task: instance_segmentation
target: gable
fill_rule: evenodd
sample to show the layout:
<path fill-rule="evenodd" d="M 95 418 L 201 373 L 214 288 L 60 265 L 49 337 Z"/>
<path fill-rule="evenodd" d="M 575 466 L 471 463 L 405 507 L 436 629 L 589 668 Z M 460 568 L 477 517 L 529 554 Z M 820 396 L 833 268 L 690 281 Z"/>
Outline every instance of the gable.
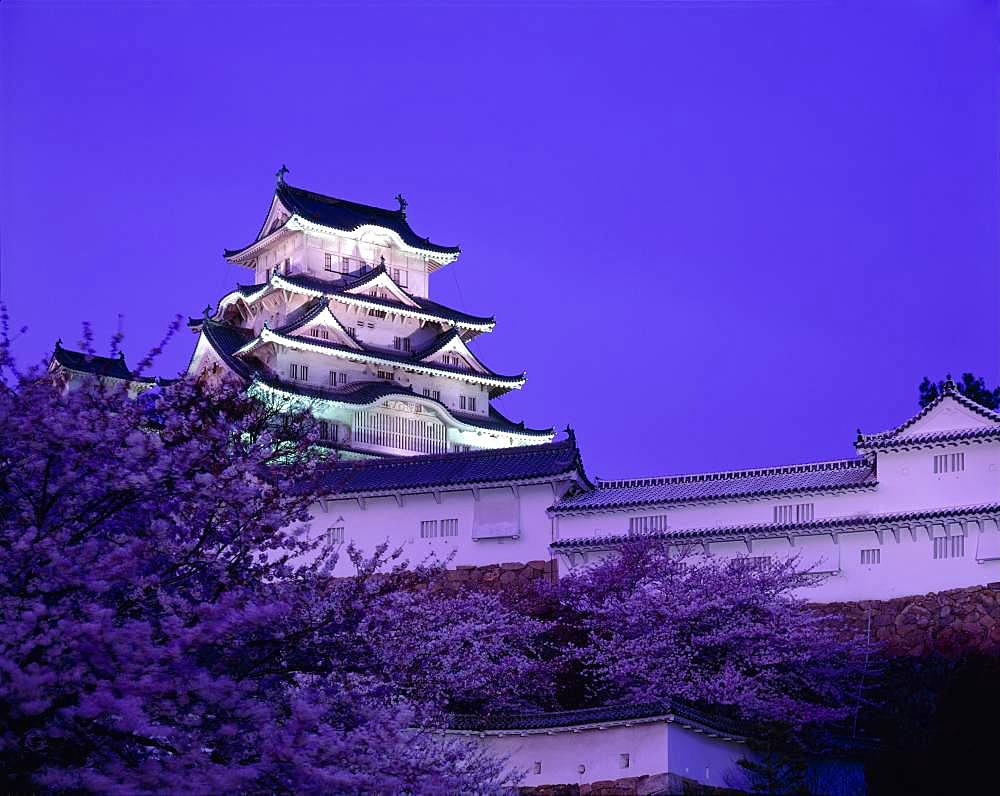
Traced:
<path fill-rule="evenodd" d="M 975 412 L 965 406 L 953 397 L 949 395 L 943 398 L 939 403 L 901 432 L 898 437 L 910 437 L 940 432 L 1000 427 L 1000 420 L 990 418 Z"/>
<path fill-rule="evenodd" d="M 354 338 L 350 336 L 345 328 L 327 306 L 314 318 L 295 330 L 295 336 L 307 339 L 333 343 L 358 350 L 363 348 Z"/>
<path fill-rule="evenodd" d="M 421 361 L 428 363 L 434 363 L 453 368 L 458 367 L 481 373 L 490 373 L 489 369 L 484 366 L 468 347 L 459 334 L 452 334 L 448 340 L 439 347 L 434 348 L 430 353 L 422 357 Z"/>
<path fill-rule="evenodd" d="M 393 300 L 406 306 L 417 308 L 417 303 L 397 285 L 386 273 L 382 272 L 370 280 L 344 291 L 345 293 L 362 297 L 366 295 L 386 300 Z"/>
<path fill-rule="evenodd" d="M 291 214 L 275 195 L 272 200 L 270 208 L 263 224 L 258 234 L 257 241 L 268 236 L 281 226 L 288 218 Z"/>

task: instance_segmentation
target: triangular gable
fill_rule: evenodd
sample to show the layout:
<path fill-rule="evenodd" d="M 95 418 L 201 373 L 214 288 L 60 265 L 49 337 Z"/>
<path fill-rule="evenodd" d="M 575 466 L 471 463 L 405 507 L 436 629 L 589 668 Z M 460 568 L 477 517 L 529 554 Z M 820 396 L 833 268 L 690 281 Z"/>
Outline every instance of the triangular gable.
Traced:
<path fill-rule="evenodd" d="M 942 393 L 918 413 L 894 429 L 876 434 L 864 435 L 860 431 L 855 445 L 859 449 L 867 449 L 905 445 L 910 441 L 927 441 L 931 438 L 937 439 L 946 435 L 950 438 L 957 434 L 978 436 L 1000 434 L 1000 414 L 989 409 L 963 395 L 949 378 Z"/>
<path fill-rule="evenodd" d="M 491 370 L 482 363 L 469 348 L 458 332 L 454 330 L 446 335 L 441 341 L 419 357 L 418 361 L 430 364 L 439 364 L 449 367 L 463 367 L 484 374 L 492 374 Z M 449 355 L 460 357 L 459 365 L 445 362 L 444 358 Z"/>
<path fill-rule="evenodd" d="M 344 293 L 361 297 L 372 294 L 374 290 L 378 298 L 393 300 L 406 306 L 419 309 L 418 303 L 414 300 L 394 282 L 384 270 L 380 269 L 373 277 L 351 287 L 344 289 Z"/>
<path fill-rule="evenodd" d="M 312 340 L 321 339 L 325 342 L 333 343 L 357 350 L 363 350 L 362 346 L 351 336 L 343 325 L 330 310 L 328 305 L 324 305 L 321 310 L 291 327 L 287 326 L 280 330 L 283 334 L 290 334 L 294 331 L 294 336 L 308 341 Z M 312 329 L 321 329 L 328 332 L 328 337 L 317 337 L 312 334 Z"/>
<path fill-rule="evenodd" d="M 977 405 L 978 412 L 968 406 L 969 400 L 961 401 L 953 395 L 945 394 L 928 409 L 927 413 L 912 419 L 913 422 L 893 437 L 908 437 L 941 432 L 960 430 L 969 430 L 996 427 L 1000 426 L 1000 416 Z M 992 417 L 984 413 L 992 414 Z"/>
<path fill-rule="evenodd" d="M 271 205 L 264 222 L 255 240 L 258 241 L 266 237 L 275 231 L 290 217 L 291 213 L 281 202 L 276 192 L 272 199 Z"/>

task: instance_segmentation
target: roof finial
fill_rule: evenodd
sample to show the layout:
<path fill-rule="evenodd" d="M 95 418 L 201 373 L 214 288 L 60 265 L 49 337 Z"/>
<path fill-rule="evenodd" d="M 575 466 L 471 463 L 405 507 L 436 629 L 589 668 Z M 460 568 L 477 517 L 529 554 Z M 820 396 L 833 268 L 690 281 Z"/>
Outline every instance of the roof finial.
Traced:
<path fill-rule="evenodd" d="M 575 433 L 571 426 L 568 423 L 565 428 L 565 432 L 567 436 L 568 441 L 575 446 Z"/>
<path fill-rule="evenodd" d="M 212 304 L 207 304 L 204 309 L 204 317 L 207 318 L 210 316 L 212 308 Z"/>
<path fill-rule="evenodd" d="M 56 344 L 55 345 L 56 349 L 61 349 L 62 347 L 62 342 L 61 338 L 57 338 Z"/>
<path fill-rule="evenodd" d="M 944 385 L 944 392 L 954 392 L 956 389 L 956 385 L 954 382 L 950 373 L 948 373 Z"/>
<path fill-rule="evenodd" d="M 398 194 L 394 197 L 399 204 L 399 211 L 400 215 L 404 218 L 406 217 L 406 208 L 408 204 L 407 200 L 405 198 L 401 193 L 396 193 Z"/>
<path fill-rule="evenodd" d="M 864 435 L 859 426 L 857 429 L 857 433 L 856 442 L 859 443 L 863 441 L 864 437 Z"/>
<path fill-rule="evenodd" d="M 281 167 L 276 173 L 277 181 L 279 185 L 285 185 L 285 175 L 290 171 L 284 163 Z"/>
<path fill-rule="evenodd" d="M 380 256 L 380 268 L 385 269 L 386 264 L 384 254 Z"/>

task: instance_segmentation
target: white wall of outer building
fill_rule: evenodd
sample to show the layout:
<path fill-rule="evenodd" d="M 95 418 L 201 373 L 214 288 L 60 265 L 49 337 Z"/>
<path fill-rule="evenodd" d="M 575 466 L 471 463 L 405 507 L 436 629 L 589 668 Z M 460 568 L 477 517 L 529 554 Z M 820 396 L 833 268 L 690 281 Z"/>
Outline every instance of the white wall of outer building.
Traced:
<path fill-rule="evenodd" d="M 580 728 L 576 731 L 561 728 L 550 733 L 540 732 L 516 734 L 468 736 L 492 756 L 508 758 L 508 769 L 526 774 L 519 784 L 525 786 L 579 784 L 667 773 L 668 755 L 668 723 L 661 721 L 635 724 L 631 726 L 612 726 L 602 729 L 595 727 Z M 621 767 L 621 754 L 629 754 L 629 767 Z M 534 773 L 535 763 L 541 763 L 541 773 Z"/>
<path fill-rule="evenodd" d="M 994 519 L 980 522 L 959 523 L 923 522 L 893 532 L 887 528 L 880 536 L 870 529 L 827 534 L 752 538 L 749 549 L 745 541 L 710 541 L 708 553 L 725 557 L 798 556 L 802 564 L 829 573 L 822 582 L 802 595 L 815 602 L 884 599 L 1000 581 L 1000 532 Z M 775 505 L 813 503 L 815 520 L 957 508 L 1000 502 L 1000 441 L 980 443 L 969 442 L 919 450 L 878 452 L 878 487 L 868 490 L 774 499 L 737 500 L 557 517 L 555 534 L 558 540 L 627 533 L 630 517 L 666 514 L 669 529 L 707 528 L 773 522 Z M 964 553 L 961 557 L 934 558 L 934 536 L 964 535 Z M 602 559 L 609 551 L 578 551 L 559 554 L 561 572 Z M 932 456 L 955 452 L 965 454 L 965 471 L 935 475 Z M 862 563 L 862 550 L 879 550 L 879 564 Z"/>
<path fill-rule="evenodd" d="M 754 754 L 745 742 L 718 737 L 664 719 L 603 727 L 588 726 L 519 732 L 457 733 L 458 737 L 472 741 L 489 754 L 507 760 L 508 770 L 522 773 L 521 786 L 579 785 L 633 778 L 672 774 L 710 787 L 748 790 L 747 780 L 737 761 L 743 758 L 753 758 Z M 866 792 L 863 767 L 860 763 L 843 760 L 815 759 L 810 761 L 806 776 L 811 792 L 825 796 L 860 796 Z M 623 767 L 622 755 L 628 755 L 628 767 Z M 540 773 L 535 773 L 536 764 L 540 764 Z"/>
<path fill-rule="evenodd" d="M 429 558 L 448 560 L 450 569 L 460 565 L 481 565 L 549 559 L 550 521 L 545 510 L 555 500 L 553 487 L 547 483 L 523 485 L 518 488 L 519 496 L 514 496 L 509 487 L 502 488 L 518 503 L 519 538 L 476 539 L 476 494 L 470 489 L 451 489 L 439 493 L 440 503 L 432 493 L 402 494 L 402 506 L 391 495 L 362 499 L 336 499 L 312 506 L 311 534 L 321 534 L 331 527 L 344 527 L 344 544 L 352 542 L 363 551 L 370 552 L 386 541 L 391 549 L 402 548 L 407 559 L 414 564 Z M 420 531 L 423 520 L 458 519 L 458 536 L 422 539 Z M 336 575 L 351 574 L 350 563 L 342 556 L 335 570 Z M 569 482 L 557 482 L 556 490 L 562 494 Z"/>
<path fill-rule="evenodd" d="M 510 769 L 526 773 L 520 784 L 524 786 L 579 784 L 672 773 L 700 783 L 725 788 L 729 782 L 739 781 L 740 770 L 735 763 L 750 752 L 743 743 L 710 736 L 679 725 L 661 720 L 603 727 L 593 726 L 537 732 L 473 735 L 472 739 L 490 754 L 507 758 Z M 541 771 L 535 774 L 536 764 L 540 764 Z M 626 767 L 622 755 L 628 755 Z"/>

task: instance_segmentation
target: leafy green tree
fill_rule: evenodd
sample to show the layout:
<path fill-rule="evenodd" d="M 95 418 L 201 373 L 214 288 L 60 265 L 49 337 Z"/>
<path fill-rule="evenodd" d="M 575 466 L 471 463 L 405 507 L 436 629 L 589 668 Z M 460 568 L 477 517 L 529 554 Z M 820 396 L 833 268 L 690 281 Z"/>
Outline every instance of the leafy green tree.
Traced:
<path fill-rule="evenodd" d="M 1000 387 L 991 390 L 987 387 L 984 379 L 975 376 L 969 372 L 965 372 L 955 386 L 960 393 L 986 407 L 993 410 L 1000 408 Z M 950 374 L 946 379 L 934 383 L 926 376 L 919 386 L 919 403 L 921 408 L 925 407 L 934 401 L 944 392 L 947 382 L 952 380 Z"/>

